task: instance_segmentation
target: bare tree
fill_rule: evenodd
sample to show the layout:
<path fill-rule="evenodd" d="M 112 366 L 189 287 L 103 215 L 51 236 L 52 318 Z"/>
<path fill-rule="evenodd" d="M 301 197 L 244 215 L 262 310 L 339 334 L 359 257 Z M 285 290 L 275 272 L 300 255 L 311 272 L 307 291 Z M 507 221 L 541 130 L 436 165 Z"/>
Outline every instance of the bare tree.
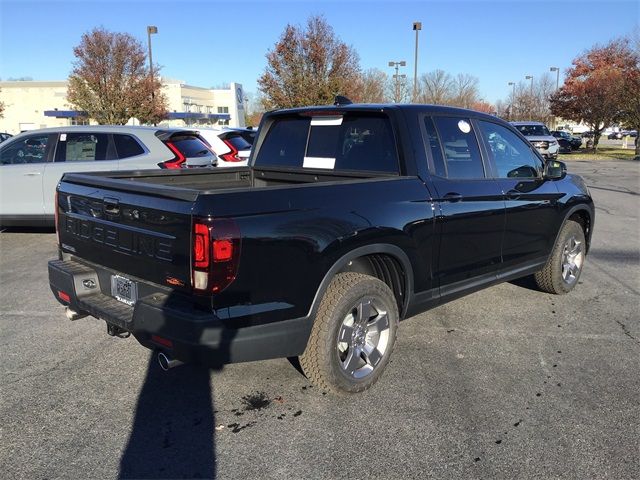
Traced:
<path fill-rule="evenodd" d="M 356 96 L 360 73 L 359 58 L 355 50 L 337 37 L 332 28 L 322 16 L 313 16 L 308 19 L 305 29 L 289 24 L 273 49 L 267 53 L 267 66 L 264 73 L 257 81 L 263 96 L 263 105 L 268 109 L 332 103 L 335 95 Z"/>
<path fill-rule="evenodd" d="M 385 103 L 388 99 L 386 89 L 389 79 L 386 73 L 376 68 L 363 71 L 359 79 L 358 90 L 352 100 L 361 103 Z"/>
<path fill-rule="evenodd" d="M 419 79 L 419 92 L 417 96 L 419 103 L 446 105 L 450 103 L 451 91 L 453 81 L 451 75 L 442 70 L 439 69 L 434 71 L 423 74 Z"/>
<path fill-rule="evenodd" d="M 157 77 L 151 78 L 146 65 L 146 55 L 142 44 L 129 34 L 111 32 L 103 28 L 97 28 L 83 35 L 80 44 L 74 48 L 75 61 L 73 70 L 69 78 L 67 100 L 74 107 L 85 112 L 100 124 L 125 124 L 133 117 L 138 118 L 143 123 L 156 123 L 166 117 L 166 97 L 162 94 L 160 81 Z M 158 67 L 154 66 L 154 71 L 158 71 Z"/>
<path fill-rule="evenodd" d="M 472 105 L 478 103 L 480 97 L 478 87 L 479 79 L 469 74 L 461 74 L 456 75 L 450 85 L 450 97 L 449 104 L 465 108 L 472 108 Z"/>

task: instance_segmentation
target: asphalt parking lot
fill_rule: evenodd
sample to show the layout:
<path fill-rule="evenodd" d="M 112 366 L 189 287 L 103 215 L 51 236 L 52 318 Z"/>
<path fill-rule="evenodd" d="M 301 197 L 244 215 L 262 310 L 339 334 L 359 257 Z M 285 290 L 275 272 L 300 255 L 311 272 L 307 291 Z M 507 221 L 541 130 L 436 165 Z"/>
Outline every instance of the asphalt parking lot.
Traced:
<path fill-rule="evenodd" d="M 303 478 L 640 478 L 640 161 L 572 161 L 568 169 L 584 175 L 598 206 L 592 249 L 576 291 L 563 297 L 536 292 L 526 280 L 500 285 L 440 307 L 402 323 L 392 360 L 382 380 L 370 392 L 350 398 L 337 398 L 314 389 L 286 359 L 228 366 L 217 372 L 186 365 L 163 373 L 149 353 L 134 340 L 108 337 L 104 323 L 92 318 L 69 322 L 48 288 L 46 261 L 55 256 L 55 236 L 52 232 L 13 230 L 0 232 L 0 469 L 4 478 L 176 478 L 193 477 L 298 479 Z"/>

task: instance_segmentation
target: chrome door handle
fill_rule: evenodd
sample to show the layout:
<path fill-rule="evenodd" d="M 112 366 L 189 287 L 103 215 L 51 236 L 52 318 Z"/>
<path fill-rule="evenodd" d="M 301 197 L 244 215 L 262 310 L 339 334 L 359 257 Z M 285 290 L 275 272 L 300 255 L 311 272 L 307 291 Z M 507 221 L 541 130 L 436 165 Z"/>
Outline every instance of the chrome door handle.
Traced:
<path fill-rule="evenodd" d="M 41 175 L 41 172 L 28 172 L 23 174 L 25 175 L 23 176 L 37 176 Z"/>
<path fill-rule="evenodd" d="M 445 195 L 444 196 L 444 200 L 452 202 L 457 202 L 462 200 L 463 196 L 460 194 L 456 192 L 450 192 Z"/>

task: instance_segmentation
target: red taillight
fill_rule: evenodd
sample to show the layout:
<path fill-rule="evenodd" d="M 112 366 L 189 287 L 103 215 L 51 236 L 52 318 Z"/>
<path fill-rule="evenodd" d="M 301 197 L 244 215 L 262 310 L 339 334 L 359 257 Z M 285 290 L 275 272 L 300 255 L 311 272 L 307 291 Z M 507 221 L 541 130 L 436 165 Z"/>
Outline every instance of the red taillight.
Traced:
<path fill-rule="evenodd" d="M 239 157 L 238 154 L 238 150 L 231 142 L 227 140 L 223 140 L 223 141 L 231 150 L 231 151 L 225 154 L 220 155 L 221 158 L 226 161 L 231 162 L 239 162 L 244 160 L 245 159 Z"/>
<path fill-rule="evenodd" d="M 56 236 L 58 245 L 60 245 L 60 241 L 59 226 L 58 224 L 59 220 L 59 213 L 58 208 L 59 210 L 58 201 L 58 191 L 56 188 L 54 199 L 54 220 L 56 232 Z"/>
<path fill-rule="evenodd" d="M 239 229 L 234 221 L 226 219 L 197 221 L 194 225 L 193 240 L 192 286 L 194 290 L 204 292 L 220 292 L 235 280 L 239 264 L 241 240 Z"/>
<path fill-rule="evenodd" d="M 214 262 L 226 262 L 232 259 L 233 255 L 233 244 L 232 240 L 228 239 L 221 239 L 219 240 L 214 240 L 213 245 L 213 258 Z"/>
<path fill-rule="evenodd" d="M 174 159 L 168 161 L 162 162 L 158 165 L 162 168 L 173 169 L 177 169 L 182 168 L 182 165 L 186 162 L 186 158 L 182 152 L 176 147 L 174 143 L 168 141 L 164 144 L 174 153 L 175 157 Z"/>
<path fill-rule="evenodd" d="M 205 269 L 209 267 L 209 253 L 210 235 L 208 226 L 201 223 L 196 223 L 194 229 L 193 255 L 194 267 L 199 268 L 203 268 Z"/>
<path fill-rule="evenodd" d="M 67 303 L 70 303 L 70 297 L 66 292 L 60 291 L 58 293 L 58 297 L 62 300 Z"/>

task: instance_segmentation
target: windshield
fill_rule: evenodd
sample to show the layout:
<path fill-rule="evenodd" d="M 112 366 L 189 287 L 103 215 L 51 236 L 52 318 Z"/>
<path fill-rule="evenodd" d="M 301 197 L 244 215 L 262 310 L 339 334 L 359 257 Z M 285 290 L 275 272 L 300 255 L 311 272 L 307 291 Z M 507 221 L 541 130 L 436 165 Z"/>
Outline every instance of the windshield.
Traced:
<path fill-rule="evenodd" d="M 549 131 L 546 126 L 542 125 L 515 125 L 515 129 L 516 128 L 525 136 L 548 136 L 550 135 Z"/>

